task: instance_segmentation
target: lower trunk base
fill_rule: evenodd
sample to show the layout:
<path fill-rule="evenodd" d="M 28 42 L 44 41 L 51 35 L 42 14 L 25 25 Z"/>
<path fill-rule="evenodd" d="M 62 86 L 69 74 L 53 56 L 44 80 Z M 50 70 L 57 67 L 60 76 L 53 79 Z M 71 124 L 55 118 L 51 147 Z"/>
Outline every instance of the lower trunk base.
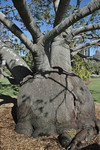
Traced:
<path fill-rule="evenodd" d="M 42 76 L 37 76 L 33 78 L 31 78 L 25 82 L 24 83 L 20 89 L 20 91 L 18 97 L 18 111 L 17 109 L 18 122 L 16 126 L 15 131 L 16 131 L 23 134 L 35 137 L 42 136 L 48 136 L 57 134 L 61 134 L 65 132 L 69 129 L 75 128 L 76 129 L 82 129 L 95 128 L 95 124 L 96 120 L 95 113 L 94 102 L 90 93 L 88 89 L 82 80 L 74 74 L 73 73 L 69 74 L 65 74 L 65 73 L 60 74 L 57 72 L 49 72 L 49 73 L 48 77 Z"/>

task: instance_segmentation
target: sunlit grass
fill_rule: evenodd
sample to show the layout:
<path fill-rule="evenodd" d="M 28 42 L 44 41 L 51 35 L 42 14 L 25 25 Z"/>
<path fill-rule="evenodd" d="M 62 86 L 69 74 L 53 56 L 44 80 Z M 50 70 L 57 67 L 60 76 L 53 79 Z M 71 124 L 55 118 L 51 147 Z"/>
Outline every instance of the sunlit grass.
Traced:
<path fill-rule="evenodd" d="M 99 102 L 100 102 L 100 78 L 92 78 L 92 83 L 88 85 L 88 87 L 93 97 L 94 101 Z"/>

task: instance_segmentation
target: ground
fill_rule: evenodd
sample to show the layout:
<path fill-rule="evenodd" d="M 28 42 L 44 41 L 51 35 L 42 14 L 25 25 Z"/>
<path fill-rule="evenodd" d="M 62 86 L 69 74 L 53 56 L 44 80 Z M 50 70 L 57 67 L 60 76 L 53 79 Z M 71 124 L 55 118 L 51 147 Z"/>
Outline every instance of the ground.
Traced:
<path fill-rule="evenodd" d="M 15 114 L 14 109 L 16 106 L 16 98 L 13 98 L 9 96 L 3 95 L 1 95 L 0 98 L 0 150 L 64 150 L 64 148 L 62 148 L 57 139 L 57 135 L 56 137 L 43 137 L 35 139 L 31 137 L 28 137 L 23 135 L 17 134 L 14 130 L 15 124 L 14 120 L 17 120 L 14 118 L 16 118 Z M 81 150 L 100 150 L 100 141 L 99 137 L 94 137 L 93 140 L 89 141 L 86 143 L 84 143 L 84 148 Z M 100 103 L 95 102 L 96 117 L 100 119 Z"/>

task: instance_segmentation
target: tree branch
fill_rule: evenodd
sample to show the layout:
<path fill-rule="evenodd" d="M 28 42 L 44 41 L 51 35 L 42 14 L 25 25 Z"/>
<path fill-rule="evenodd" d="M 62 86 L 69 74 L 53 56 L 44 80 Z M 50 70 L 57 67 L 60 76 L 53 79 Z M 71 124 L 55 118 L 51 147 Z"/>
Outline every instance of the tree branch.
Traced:
<path fill-rule="evenodd" d="M 95 11 L 100 9 L 100 1 L 98 0 L 92 0 L 92 1 L 80 10 L 78 10 L 72 14 L 65 20 L 63 21 L 52 30 L 45 35 L 43 39 L 45 44 L 45 42 L 50 42 L 51 40 L 57 36 L 62 32 L 66 30 L 64 29 L 68 29 L 67 28 L 75 23 L 84 17 L 85 17 L 94 12 L 95 12 Z"/>
<path fill-rule="evenodd" d="M 79 9 L 80 4 L 82 0 L 77 0 L 76 8 L 74 9 Z"/>
<path fill-rule="evenodd" d="M 53 4 L 55 12 L 56 14 L 59 4 L 60 0 L 53 0 Z"/>
<path fill-rule="evenodd" d="M 94 23 L 96 24 L 88 25 L 78 28 L 76 28 L 72 31 L 72 35 L 75 36 L 79 34 L 87 31 L 91 31 L 95 30 L 100 29 L 100 23 Z"/>
<path fill-rule="evenodd" d="M 42 34 L 39 28 L 35 22 L 33 18 L 29 9 L 28 5 L 25 0 L 19 0 L 15 1 L 17 0 L 12 0 L 16 9 L 17 9 L 27 29 L 28 29 L 32 36 L 34 41 L 37 42 L 42 35 Z"/>
<path fill-rule="evenodd" d="M 30 69 L 22 58 L 16 53 L 15 52 L 14 50 L 10 48 L 0 40 L 0 54 L 2 59 L 6 61 L 6 64 L 9 70 L 12 74 L 17 83 L 18 83 L 20 84 L 24 78 L 28 75 L 31 75 L 32 73 Z"/>
<path fill-rule="evenodd" d="M 16 10 L 16 8 L 13 8 L 13 6 L 2 6 L 2 7 L 0 7 L 0 9 L 5 9 L 5 8 L 8 8 L 9 10 L 6 10 L 4 13 L 5 14 L 9 13 L 9 12 Z M 31 5 L 32 3 L 29 3 L 28 6 Z M 9 8 L 10 8 L 10 9 Z"/>
<path fill-rule="evenodd" d="M 33 47 L 33 43 L 32 42 L 20 29 L 11 21 L 1 12 L 0 13 L 0 21 L 13 33 L 23 42 L 28 49 L 32 51 Z"/>
<path fill-rule="evenodd" d="M 100 40 L 100 39 L 96 40 L 95 40 L 89 43 L 86 43 L 81 45 L 74 48 L 71 48 L 72 52 L 71 55 L 73 56 L 80 52 L 81 51 L 85 48 L 90 47 L 94 45 L 96 45 L 100 46 L 100 42 L 99 44 Z"/>
<path fill-rule="evenodd" d="M 70 2 L 70 0 L 60 0 L 56 14 L 54 25 L 54 27 L 60 23 L 61 21 L 65 19 L 66 13 L 67 10 Z M 56 1 L 57 1 L 58 0 L 56 0 Z"/>

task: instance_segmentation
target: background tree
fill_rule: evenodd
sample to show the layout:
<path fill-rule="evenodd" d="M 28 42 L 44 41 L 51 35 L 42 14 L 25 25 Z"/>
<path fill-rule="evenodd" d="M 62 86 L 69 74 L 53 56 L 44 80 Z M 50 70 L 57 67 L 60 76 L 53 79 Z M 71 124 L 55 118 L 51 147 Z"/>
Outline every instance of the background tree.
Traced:
<path fill-rule="evenodd" d="M 100 29 L 100 23 L 86 24 L 83 26 L 81 18 L 82 19 L 87 16 L 91 17 L 94 12 L 99 10 L 100 6 L 100 0 L 93 0 L 83 8 L 80 7 L 81 0 L 77 0 L 75 8 L 70 11 L 70 0 L 54 0 L 53 2 L 55 10 L 55 18 L 53 24 L 53 29 L 48 32 L 43 34 L 40 29 L 41 21 L 37 25 L 37 20 L 33 18 L 32 10 L 25 0 L 12 0 L 15 8 L 8 6 L 0 9 L 8 9 L 5 11 L 0 13 L 0 21 L 15 35 L 19 38 L 26 47 L 32 54 L 34 65 L 32 69 L 28 66 L 24 60 L 10 47 L 0 40 L 0 54 L 2 59 L 6 60 L 6 64 L 10 71 L 13 76 L 13 80 L 21 86 L 18 96 L 17 105 L 17 123 L 15 129 L 18 132 L 27 135 L 35 137 L 46 135 L 48 136 L 51 135 L 59 134 L 58 138 L 62 145 L 66 147 L 69 146 L 71 150 L 76 149 L 80 141 L 86 138 L 88 134 L 93 135 L 95 130 L 98 134 L 100 129 L 99 122 L 95 116 L 94 103 L 90 93 L 88 89 L 78 76 L 77 76 L 72 72 L 71 61 L 74 55 L 75 55 L 85 48 L 95 45 L 99 45 L 100 39 L 96 38 L 95 40 L 87 42 L 78 46 L 77 44 L 70 46 L 74 39 L 76 42 L 84 32 L 91 33 L 92 35 L 92 31 Z M 17 25 L 12 22 L 13 17 L 11 13 L 11 19 L 7 19 L 6 14 L 9 18 L 10 12 L 15 10 L 15 9 L 19 12 L 20 18 L 15 15 L 16 19 L 24 23 L 26 29 L 30 32 L 32 39 L 29 39 L 21 29 Z M 47 6 L 51 6 L 51 1 L 44 0 L 41 5 L 41 1 L 38 1 L 41 8 L 43 8 L 38 10 L 44 14 L 38 17 L 35 15 L 39 20 L 43 19 L 43 21 L 46 20 L 46 23 L 49 24 L 51 9 L 47 8 L 50 13 L 45 13 L 45 9 Z M 81 131 L 76 135 L 75 139 L 71 142 L 66 133 L 64 132 L 70 128 L 81 129 Z M 34 7 L 37 6 L 37 1 L 33 1 Z M 63 137 L 66 137 L 64 141 L 65 145 L 63 145 Z M 78 21 L 81 20 L 81 23 Z"/>

